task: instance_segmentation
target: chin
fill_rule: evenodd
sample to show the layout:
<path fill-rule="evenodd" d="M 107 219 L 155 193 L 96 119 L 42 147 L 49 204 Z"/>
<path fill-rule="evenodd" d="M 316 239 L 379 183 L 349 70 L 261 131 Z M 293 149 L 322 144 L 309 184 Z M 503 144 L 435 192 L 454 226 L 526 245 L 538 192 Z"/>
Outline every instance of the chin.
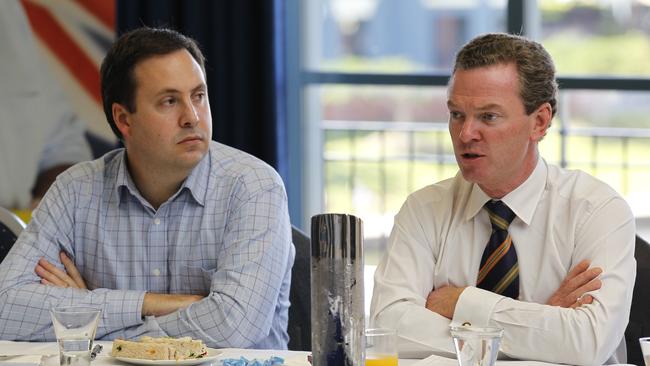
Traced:
<path fill-rule="evenodd" d="M 481 184 L 486 181 L 487 177 L 486 177 L 478 171 L 470 169 L 465 169 L 461 168 L 461 173 L 464 179 L 469 182 L 472 183 Z"/>
<path fill-rule="evenodd" d="M 201 151 L 197 150 L 195 151 L 188 152 L 185 154 L 179 160 L 179 164 L 187 168 L 193 168 L 205 157 L 206 153 L 206 151 Z"/>

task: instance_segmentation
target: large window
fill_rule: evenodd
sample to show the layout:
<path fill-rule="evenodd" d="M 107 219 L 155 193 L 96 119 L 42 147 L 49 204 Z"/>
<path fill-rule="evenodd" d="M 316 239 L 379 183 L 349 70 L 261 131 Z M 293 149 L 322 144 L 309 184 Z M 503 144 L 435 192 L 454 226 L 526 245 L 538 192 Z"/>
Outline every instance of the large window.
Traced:
<path fill-rule="evenodd" d="M 305 216 L 323 212 L 343 212 L 357 215 L 365 221 L 366 264 L 375 265 L 383 253 L 394 216 L 409 193 L 428 184 L 453 176 L 457 170 L 447 130 L 446 85 L 455 53 L 468 40 L 481 33 L 496 31 L 521 32 L 543 43 L 555 59 L 561 89 L 558 114 L 549 133 L 540 146 L 543 156 L 550 162 L 572 169 L 582 169 L 604 180 L 626 198 L 639 218 L 650 217 L 650 186 L 644 184 L 650 177 L 650 62 L 650 1 L 632 0 L 540 0 L 536 1 L 462 0 L 323 0 L 301 2 L 303 65 L 301 73 L 304 128 L 312 138 L 304 145 L 306 174 Z M 640 232 L 650 231 L 641 225 Z"/>

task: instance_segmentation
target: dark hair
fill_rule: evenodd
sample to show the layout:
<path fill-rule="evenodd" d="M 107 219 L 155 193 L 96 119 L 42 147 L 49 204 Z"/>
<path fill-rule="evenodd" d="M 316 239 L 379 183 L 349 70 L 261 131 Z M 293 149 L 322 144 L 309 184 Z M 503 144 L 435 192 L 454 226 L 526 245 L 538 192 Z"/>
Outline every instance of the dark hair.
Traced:
<path fill-rule="evenodd" d="M 105 115 L 112 130 L 118 138 L 122 140 L 122 135 L 116 126 L 112 113 L 112 103 L 119 103 L 124 105 L 129 112 L 135 112 L 135 91 L 137 86 L 134 74 L 134 69 L 138 63 L 151 57 L 165 55 L 184 49 L 188 51 L 200 66 L 205 75 L 204 57 L 196 42 L 190 38 L 170 29 L 142 27 L 124 34 L 114 43 L 104 59 L 100 68 L 102 101 Z"/>
<path fill-rule="evenodd" d="M 520 36 L 502 33 L 489 33 L 475 38 L 465 45 L 457 54 L 453 71 L 471 69 L 491 65 L 512 63 L 516 65 L 519 79 L 520 94 L 527 114 L 534 112 L 541 105 L 547 102 L 551 105 L 553 117 L 557 110 L 557 93 L 558 87 L 555 77 L 555 68 L 551 57 L 541 44 Z"/>

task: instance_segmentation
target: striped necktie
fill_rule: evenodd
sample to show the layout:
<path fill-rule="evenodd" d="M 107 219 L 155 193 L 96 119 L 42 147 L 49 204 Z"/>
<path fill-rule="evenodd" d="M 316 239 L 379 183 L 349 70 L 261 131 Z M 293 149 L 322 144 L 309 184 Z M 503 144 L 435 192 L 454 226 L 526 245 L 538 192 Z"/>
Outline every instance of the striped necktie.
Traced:
<path fill-rule="evenodd" d="M 477 287 L 502 295 L 517 299 L 519 295 L 519 271 L 516 251 L 509 233 L 508 232 L 508 227 L 516 215 L 501 201 L 488 201 L 484 207 L 489 215 L 492 228 L 492 232 L 488 243 L 484 251 L 477 280 Z"/>

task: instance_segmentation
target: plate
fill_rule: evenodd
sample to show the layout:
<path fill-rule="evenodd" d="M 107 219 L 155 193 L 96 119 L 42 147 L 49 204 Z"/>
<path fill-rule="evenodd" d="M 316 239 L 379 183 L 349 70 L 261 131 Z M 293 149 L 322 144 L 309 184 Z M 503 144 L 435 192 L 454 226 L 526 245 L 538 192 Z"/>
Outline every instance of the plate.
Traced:
<path fill-rule="evenodd" d="M 156 360 L 138 359 L 122 357 L 114 357 L 115 359 L 132 364 L 139 365 L 171 366 L 187 366 L 196 365 L 215 360 L 223 351 L 211 348 L 207 348 L 207 355 L 201 358 L 194 359 L 180 360 Z"/>

